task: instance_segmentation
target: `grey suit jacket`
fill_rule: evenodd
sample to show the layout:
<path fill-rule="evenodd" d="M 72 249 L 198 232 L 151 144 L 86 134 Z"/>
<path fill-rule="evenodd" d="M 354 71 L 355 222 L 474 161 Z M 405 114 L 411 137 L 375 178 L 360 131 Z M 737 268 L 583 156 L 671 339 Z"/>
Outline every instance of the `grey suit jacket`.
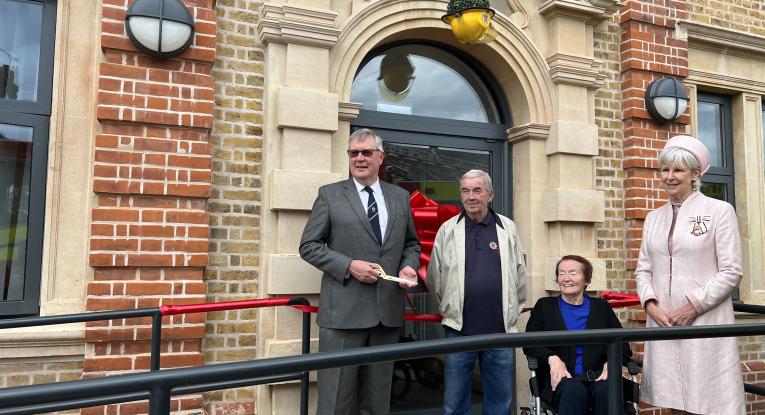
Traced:
<path fill-rule="evenodd" d="M 408 193 L 402 188 L 380 181 L 388 214 L 388 221 L 382 246 L 378 244 L 352 179 L 321 186 L 301 239 L 299 252 L 303 259 L 323 272 L 317 322 L 320 327 L 339 329 L 354 329 L 374 327 L 380 323 L 389 327 L 400 327 L 403 323 L 404 300 L 402 290 L 396 282 L 381 280 L 374 284 L 365 284 L 345 274 L 353 258 L 380 264 L 389 275 L 397 276 L 401 268 L 408 266 L 418 270 L 420 248 L 410 207 Z"/>

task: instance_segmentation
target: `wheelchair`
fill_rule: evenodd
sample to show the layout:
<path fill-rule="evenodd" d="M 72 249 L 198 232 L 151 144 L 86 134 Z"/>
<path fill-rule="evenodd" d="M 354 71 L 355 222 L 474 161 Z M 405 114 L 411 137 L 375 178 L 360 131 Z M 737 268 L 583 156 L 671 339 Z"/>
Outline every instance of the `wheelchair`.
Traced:
<path fill-rule="evenodd" d="M 541 389 L 535 373 L 540 366 L 536 357 L 527 356 L 530 373 L 529 385 L 531 393 L 530 401 L 528 407 L 521 407 L 520 415 L 533 415 L 556 414 L 552 407 L 552 403 L 544 401 L 541 397 Z M 628 395 L 625 390 L 624 400 L 625 398 L 624 411 L 625 415 L 637 415 L 639 412 L 638 404 L 639 388 L 637 381 L 637 376 L 640 364 L 637 360 L 629 360 L 626 364 L 630 377 L 630 382 L 631 390 Z"/>

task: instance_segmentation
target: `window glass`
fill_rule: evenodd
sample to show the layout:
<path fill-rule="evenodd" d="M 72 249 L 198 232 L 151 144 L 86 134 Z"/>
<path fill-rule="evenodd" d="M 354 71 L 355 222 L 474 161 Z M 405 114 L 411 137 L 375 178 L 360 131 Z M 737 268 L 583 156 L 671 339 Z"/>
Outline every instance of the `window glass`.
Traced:
<path fill-rule="evenodd" d="M 707 147 L 710 153 L 710 162 L 711 166 L 715 166 L 724 167 L 723 138 L 723 109 L 721 104 L 710 102 L 704 102 L 700 101 L 698 104 L 698 124 L 699 138 Z"/>
<path fill-rule="evenodd" d="M 351 98 L 353 102 L 362 103 L 364 110 L 444 118 L 468 121 L 498 123 L 498 116 L 491 95 L 478 75 L 465 63 L 452 54 L 433 46 L 412 44 L 396 46 L 386 50 L 369 60 L 358 73 L 352 87 Z"/>
<path fill-rule="evenodd" d="M 702 185 L 700 191 L 705 195 L 709 197 L 725 201 L 728 201 L 727 192 L 727 185 L 724 183 L 705 183 L 702 179 Z"/>
<path fill-rule="evenodd" d="M 17 301 L 23 299 L 25 270 L 25 258 L 27 243 L 29 211 L 29 206 L 33 128 L 4 124 L 0 124 L 0 296 L 0 301 Z"/>
<path fill-rule="evenodd" d="M 41 30 L 43 8 L 42 3 L 11 0 L 0 0 L 0 99 L 31 101 L 37 101 Z"/>
<path fill-rule="evenodd" d="M 385 143 L 386 156 L 384 170 L 384 180 L 397 185 L 407 190 L 411 193 L 417 190 L 440 204 L 447 204 L 461 206 L 459 187 L 459 181 L 463 174 L 472 169 L 480 169 L 488 172 L 492 171 L 491 159 L 492 155 L 490 151 L 463 149 L 435 146 L 394 143 Z"/>

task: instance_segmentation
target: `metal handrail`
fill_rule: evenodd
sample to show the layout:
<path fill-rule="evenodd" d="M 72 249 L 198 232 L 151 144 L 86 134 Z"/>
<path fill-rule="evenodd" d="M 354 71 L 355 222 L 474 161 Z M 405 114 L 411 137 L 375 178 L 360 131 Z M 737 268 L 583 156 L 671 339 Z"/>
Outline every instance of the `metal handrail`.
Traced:
<path fill-rule="evenodd" d="M 59 410 L 55 403 L 98 398 L 102 404 L 124 402 L 119 396 L 109 400 L 103 397 L 118 394 L 150 393 L 150 414 L 168 414 L 170 396 L 185 393 L 194 388 L 226 381 L 241 381 L 335 367 L 417 358 L 446 353 L 474 351 L 495 348 L 602 343 L 608 345 L 608 368 L 609 414 L 617 414 L 622 412 L 622 386 L 616 381 L 620 378 L 621 342 L 760 335 L 765 334 L 765 324 L 733 324 L 735 325 L 623 329 L 599 329 L 584 331 L 560 331 L 483 335 L 378 346 L 331 352 L 184 368 L 47 384 L 0 389 L 0 414 L 26 414 L 35 413 L 31 408 L 47 403 L 46 410 Z"/>
<path fill-rule="evenodd" d="M 733 307 L 734 311 L 758 314 L 765 314 L 765 306 L 749 304 L 734 302 Z"/>
<path fill-rule="evenodd" d="M 278 297 L 263 299 L 181 305 L 170 305 L 154 308 L 81 313 L 56 316 L 31 317 L 0 320 L 0 329 L 63 324 L 144 317 L 152 317 L 152 324 L 150 350 L 150 371 L 160 370 L 162 316 L 171 315 L 240 309 L 279 306 L 290 306 L 302 312 L 302 331 L 301 352 L 307 355 L 310 351 L 310 314 L 313 308 L 306 298 L 300 297 Z M 139 400 L 153 397 L 152 401 L 163 402 L 167 401 L 167 408 L 156 408 L 153 413 L 166 413 L 169 409 L 170 396 L 161 388 L 155 388 L 150 391 L 137 391 L 132 393 L 114 392 L 111 396 L 72 400 L 64 405 L 46 404 L 36 405 L 20 411 L 11 411 L 2 413 L 40 413 L 120 402 Z M 301 415 L 308 415 L 309 371 L 299 371 L 294 373 L 248 380 L 244 382 L 225 380 L 206 385 L 197 385 L 193 388 L 179 388 L 177 394 L 185 394 L 264 383 L 280 382 L 294 380 L 301 380 Z M 157 398 L 166 395 L 167 400 Z"/>

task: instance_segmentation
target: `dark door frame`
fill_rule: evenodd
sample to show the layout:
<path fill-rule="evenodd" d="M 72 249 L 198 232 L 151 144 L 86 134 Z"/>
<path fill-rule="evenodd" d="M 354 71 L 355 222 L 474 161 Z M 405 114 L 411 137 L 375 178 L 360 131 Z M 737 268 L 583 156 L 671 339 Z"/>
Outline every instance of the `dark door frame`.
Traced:
<path fill-rule="evenodd" d="M 488 151 L 492 152 L 492 171 L 488 172 L 492 178 L 495 194 L 493 205 L 493 210 L 512 218 L 512 166 L 511 147 L 505 138 L 508 126 L 501 124 L 493 124 L 436 118 L 369 111 L 361 111 L 359 117 L 351 123 L 352 129 L 369 128 L 381 136 L 384 142 L 425 145 Z"/>

